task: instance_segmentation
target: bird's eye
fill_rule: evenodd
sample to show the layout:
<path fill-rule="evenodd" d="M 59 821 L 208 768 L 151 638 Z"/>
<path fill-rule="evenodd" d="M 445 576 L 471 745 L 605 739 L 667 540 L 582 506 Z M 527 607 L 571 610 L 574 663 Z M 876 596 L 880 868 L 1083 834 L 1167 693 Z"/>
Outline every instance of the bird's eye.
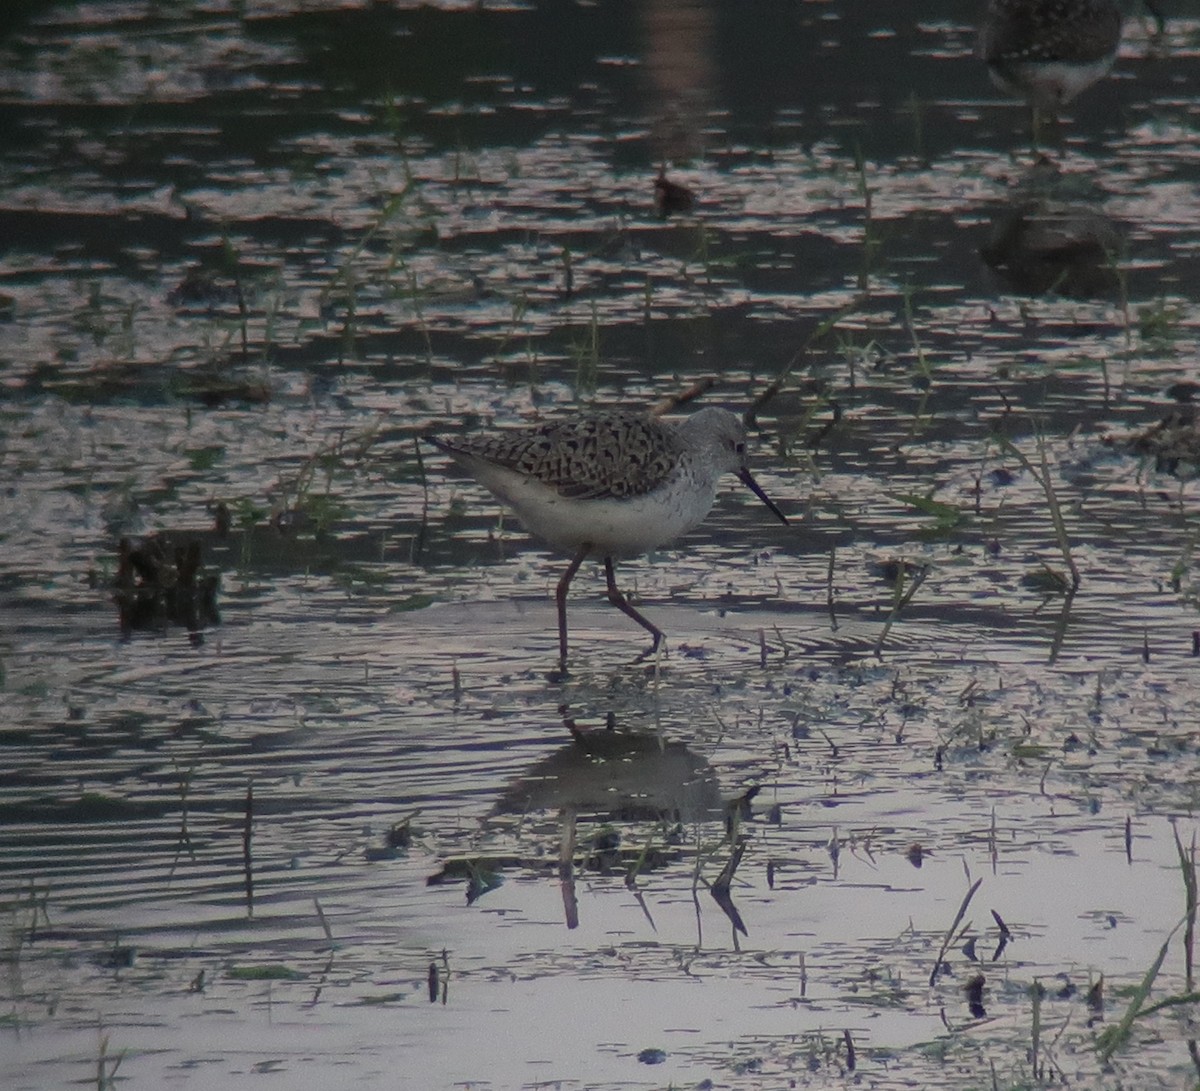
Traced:
<path fill-rule="evenodd" d="M 741 455 L 745 453 L 745 442 L 737 442 L 734 446 L 735 454 Z"/>

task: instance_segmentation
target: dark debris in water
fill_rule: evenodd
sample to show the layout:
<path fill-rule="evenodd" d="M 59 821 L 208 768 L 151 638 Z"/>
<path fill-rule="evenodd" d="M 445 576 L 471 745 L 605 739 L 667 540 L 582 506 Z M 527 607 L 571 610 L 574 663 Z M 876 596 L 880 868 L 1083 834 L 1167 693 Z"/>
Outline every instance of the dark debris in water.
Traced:
<path fill-rule="evenodd" d="M 186 544 L 174 544 L 161 535 L 141 540 L 121 539 L 118 550 L 118 570 L 113 582 L 113 597 L 117 606 L 122 634 L 127 638 L 136 630 L 165 632 L 172 625 L 183 626 L 198 640 L 203 629 L 220 623 L 217 599 L 220 582 L 219 575 L 203 571 L 200 543 L 194 540 Z"/>
<path fill-rule="evenodd" d="M 1154 458 L 1156 471 L 1177 475 L 1181 465 L 1200 466 L 1200 420 L 1193 406 L 1185 404 L 1171 410 L 1160 421 L 1134 434 L 1108 438 L 1107 443 L 1125 448 L 1133 453 Z"/>
<path fill-rule="evenodd" d="M 665 219 L 674 214 L 691 212 L 695 204 L 695 196 L 692 190 L 667 178 L 664 168 L 656 178 L 654 183 L 656 212 L 660 218 Z"/>
<path fill-rule="evenodd" d="M 413 838 L 412 819 L 411 815 L 390 826 L 383 838 L 383 844 L 378 846 L 369 846 L 365 851 L 365 859 L 375 862 L 400 858 L 411 847 Z"/>
<path fill-rule="evenodd" d="M 254 378 L 214 372 L 205 372 L 191 376 L 182 384 L 182 393 L 211 409 L 232 402 L 241 402 L 251 404 L 265 404 L 271 401 L 271 391 L 268 385 Z"/>
<path fill-rule="evenodd" d="M 106 969 L 118 970 L 132 968 L 137 958 L 138 948 L 131 946 L 116 944 L 97 955 L 95 959 L 96 964 Z"/>
<path fill-rule="evenodd" d="M 211 313 L 222 308 L 231 307 L 241 310 L 245 310 L 245 300 L 239 278 L 200 267 L 189 268 L 181 281 L 167 296 L 167 302 L 177 308 Z"/>

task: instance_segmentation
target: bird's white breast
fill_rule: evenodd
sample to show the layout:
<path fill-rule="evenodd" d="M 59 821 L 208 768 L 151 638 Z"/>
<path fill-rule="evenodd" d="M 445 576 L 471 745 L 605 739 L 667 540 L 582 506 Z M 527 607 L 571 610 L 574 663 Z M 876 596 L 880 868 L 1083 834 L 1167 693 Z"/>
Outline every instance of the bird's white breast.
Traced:
<path fill-rule="evenodd" d="M 689 474 L 674 475 L 662 488 L 634 497 L 579 499 L 565 497 L 536 479 L 492 465 L 484 472 L 477 468 L 476 476 L 492 493 L 512 507 L 528 531 L 566 553 L 576 553 L 586 545 L 594 556 L 620 558 L 639 556 L 664 545 L 701 523 L 711 509 L 715 498 L 715 483 L 698 482 Z"/>

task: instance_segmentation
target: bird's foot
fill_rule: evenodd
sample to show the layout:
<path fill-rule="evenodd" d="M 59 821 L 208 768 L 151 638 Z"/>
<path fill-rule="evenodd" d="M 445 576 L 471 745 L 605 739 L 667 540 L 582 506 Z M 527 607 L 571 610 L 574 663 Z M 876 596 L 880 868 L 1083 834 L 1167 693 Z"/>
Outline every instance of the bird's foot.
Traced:
<path fill-rule="evenodd" d="M 634 663 L 638 664 L 653 660 L 657 664 L 660 658 L 665 658 L 667 654 L 667 647 L 665 639 L 662 634 L 658 634 L 652 644 L 648 648 L 635 658 Z"/>

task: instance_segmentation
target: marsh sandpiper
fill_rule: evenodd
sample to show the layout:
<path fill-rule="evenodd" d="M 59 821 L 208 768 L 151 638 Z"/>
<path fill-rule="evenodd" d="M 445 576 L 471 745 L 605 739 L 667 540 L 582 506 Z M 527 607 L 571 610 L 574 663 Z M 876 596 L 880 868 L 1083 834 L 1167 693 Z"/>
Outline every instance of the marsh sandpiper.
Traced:
<path fill-rule="evenodd" d="M 430 442 L 513 510 L 531 533 L 572 557 L 556 590 L 561 674 L 566 674 L 568 651 L 566 600 L 570 583 L 586 558 L 604 560 L 609 602 L 649 632 L 654 640 L 646 655 L 655 652 L 664 633 L 630 604 L 615 583 L 615 560 L 640 556 L 670 542 L 702 522 L 714 504 L 718 482 L 726 473 L 735 473 L 783 524 L 788 521 L 752 477 L 747 465 L 746 432 L 742 421 L 728 410 L 710 406 L 673 425 L 651 415 L 615 409 L 582 412 L 528 427 L 468 438 L 426 437 Z"/>
<path fill-rule="evenodd" d="M 1034 112 L 1034 137 L 1036 143 L 1038 118 L 1041 111 L 1056 117 L 1058 110 L 1109 71 L 1116 56 L 1121 37 L 1122 13 L 1117 0 L 990 0 L 980 29 L 977 52 L 988 68 L 993 82 L 1008 94 L 1028 100 Z"/>

